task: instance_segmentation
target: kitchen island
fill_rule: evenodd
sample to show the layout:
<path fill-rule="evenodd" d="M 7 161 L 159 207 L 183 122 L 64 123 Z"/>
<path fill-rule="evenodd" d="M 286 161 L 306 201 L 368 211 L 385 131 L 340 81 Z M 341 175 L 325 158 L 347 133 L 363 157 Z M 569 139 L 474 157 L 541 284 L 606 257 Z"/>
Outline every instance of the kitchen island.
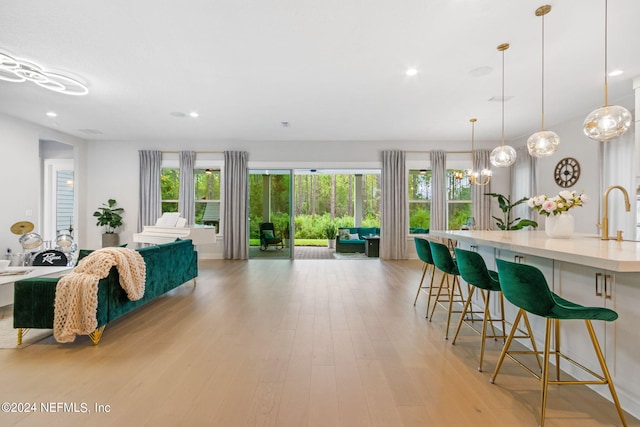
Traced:
<path fill-rule="evenodd" d="M 606 307 L 615 310 L 620 317 L 614 322 L 593 322 L 623 408 L 635 417 L 640 419 L 640 323 L 640 243 L 628 241 L 602 240 L 596 235 L 577 234 L 571 239 L 548 238 L 543 231 L 442 231 L 430 230 L 430 236 L 453 240 L 460 248 L 477 251 L 482 255 L 489 269 L 495 269 L 495 258 L 537 266 L 543 273 L 550 288 L 559 295 L 571 301 L 588 306 Z M 564 322 L 561 331 L 562 351 L 572 358 L 597 372 L 599 368 L 588 337 L 582 322 Z M 542 346 L 544 319 L 532 315 L 531 319 L 537 343 Z M 561 368 L 569 374 L 585 378 L 572 364 L 561 363 Z M 507 318 L 512 321 L 517 309 L 508 304 Z M 606 387 L 597 386 L 593 389 L 603 396 L 609 398 Z M 498 306 L 493 305 L 491 311 L 497 313 Z"/>

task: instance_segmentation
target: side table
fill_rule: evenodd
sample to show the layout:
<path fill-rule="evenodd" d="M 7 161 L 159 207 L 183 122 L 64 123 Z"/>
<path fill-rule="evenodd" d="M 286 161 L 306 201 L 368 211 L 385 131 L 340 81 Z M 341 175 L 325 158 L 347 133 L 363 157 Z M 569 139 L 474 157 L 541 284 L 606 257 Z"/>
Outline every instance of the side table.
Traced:
<path fill-rule="evenodd" d="M 379 257 L 379 248 L 380 236 L 373 236 L 364 238 L 365 242 L 365 255 L 368 257 Z"/>

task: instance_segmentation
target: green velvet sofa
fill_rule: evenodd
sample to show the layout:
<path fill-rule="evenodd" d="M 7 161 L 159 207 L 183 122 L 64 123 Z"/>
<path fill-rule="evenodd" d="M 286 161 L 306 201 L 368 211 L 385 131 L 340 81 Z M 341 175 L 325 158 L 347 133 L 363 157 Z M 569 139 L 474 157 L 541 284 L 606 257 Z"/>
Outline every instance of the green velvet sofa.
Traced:
<path fill-rule="evenodd" d="M 365 237 L 374 236 L 380 236 L 380 228 L 358 227 L 352 227 L 350 228 L 342 227 L 338 229 L 338 233 L 336 237 L 336 252 L 341 253 L 365 253 Z"/>
<path fill-rule="evenodd" d="M 179 240 L 171 243 L 144 247 L 137 250 L 145 261 L 146 271 L 145 292 L 143 297 L 136 301 L 130 301 L 120 285 L 117 269 L 113 267 L 107 277 L 99 281 L 98 286 L 97 328 L 90 336 L 94 344 L 99 343 L 105 325 L 192 279 L 196 278 L 198 274 L 197 254 L 191 240 Z M 14 285 L 14 328 L 18 329 L 18 344 L 21 344 L 23 329 L 33 328 L 38 329 L 53 329 L 55 292 L 58 278 L 34 278 L 16 281 Z"/>

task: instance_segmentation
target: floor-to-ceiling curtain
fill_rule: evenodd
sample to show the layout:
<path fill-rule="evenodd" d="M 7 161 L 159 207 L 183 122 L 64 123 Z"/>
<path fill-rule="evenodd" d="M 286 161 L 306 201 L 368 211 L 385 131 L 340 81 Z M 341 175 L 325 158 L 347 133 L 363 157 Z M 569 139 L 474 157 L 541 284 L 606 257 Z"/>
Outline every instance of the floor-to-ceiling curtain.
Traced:
<path fill-rule="evenodd" d="M 224 193 L 223 230 L 224 235 L 223 256 L 226 259 L 248 259 L 248 231 L 247 227 L 248 213 L 247 197 L 248 185 L 247 168 L 248 156 L 248 152 L 232 151 L 224 151 Z"/>
<path fill-rule="evenodd" d="M 193 151 L 179 151 L 180 182 L 179 180 L 179 198 L 178 209 L 182 217 L 187 220 L 187 225 L 190 225 L 194 224 L 195 207 L 194 194 L 194 168 L 196 157 L 196 153 Z"/>
<path fill-rule="evenodd" d="M 405 163 L 405 152 L 396 150 L 383 151 L 383 162 L 381 186 L 382 194 L 382 207 L 380 253 L 380 257 L 384 259 L 407 259 L 406 248 L 406 236 L 408 231 L 407 214 L 408 195 L 407 186 L 407 173 Z"/>
<path fill-rule="evenodd" d="M 432 151 L 430 154 L 432 173 L 431 183 L 432 193 L 430 221 L 430 229 L 435 230 L 446 230 L 448 222 L 447 217 L 446 169 L 446 152 L 442 151 Z"/>
<path fill-rule="evenodd" d="M 510 198 L 512 203 L 524 197 L 529 198 L 537 194 L 537 173 L 536 160 L 533 156 L 529 155 L 527 147 L 521 147 L 516 150 L 517 154 L 516 160 L 510 170 L 511 180 L 511 193 Z M 525 202 L 512 209 L 512 219 L 519 218 L 535 219 L 532 211 Z M 541 216 L 536 221 L 540 221 Z M 550 198 L 555 195 L 549 195 Z"/>
<path fill-rule="evenodd" d="M 142 231 L 144 225 L 153 225 L 161 215 L 161 201 L 160 178 L 162 155 L 161 151 L 153 150 L 139 150 L 139 207 L 138 232 Z"/>
<path fill-rule="evenodd" d="M 490 229 L 491 223 L 491 200 L 490 196 L 486 196 L 485 193 L 491 192 L 491 180 L 487 185 L 472 185 L 472 213 L 475 223 L 474 227 L 478 230 L 486 230 Z M 472 166 L 474 171 L 479 172 L 490 168 L 489 162 L 490 156 L 490 150 L 477 150 L 474 154 L 474 163 Z"/>

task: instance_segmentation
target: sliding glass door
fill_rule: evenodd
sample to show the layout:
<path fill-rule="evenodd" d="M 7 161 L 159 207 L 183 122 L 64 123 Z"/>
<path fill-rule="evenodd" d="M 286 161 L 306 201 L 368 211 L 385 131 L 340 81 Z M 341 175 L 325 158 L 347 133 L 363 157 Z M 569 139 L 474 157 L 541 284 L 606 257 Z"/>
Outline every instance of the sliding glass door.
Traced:
<path fill-rule="evenodd" d="M 288 259 L 292 258 L 293 237 L 291 204 L 292 186 L 292 170 L 277 170 L 249 169 L 249 259 L 269 258 Z"/>

